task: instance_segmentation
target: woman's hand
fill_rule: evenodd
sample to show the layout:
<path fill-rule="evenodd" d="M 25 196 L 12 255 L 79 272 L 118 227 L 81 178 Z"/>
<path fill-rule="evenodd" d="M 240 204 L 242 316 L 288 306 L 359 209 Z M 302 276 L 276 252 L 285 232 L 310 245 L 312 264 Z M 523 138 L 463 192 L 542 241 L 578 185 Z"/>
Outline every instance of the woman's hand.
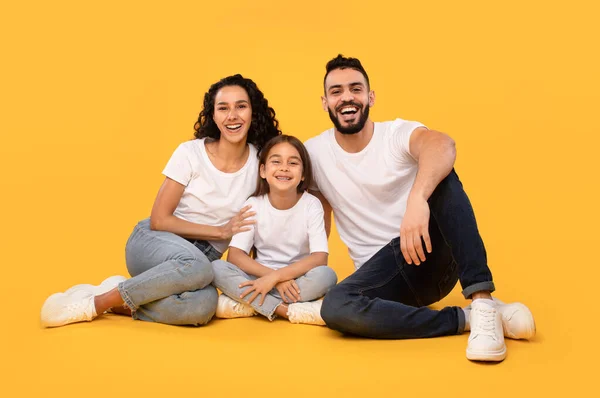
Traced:
<path fill-rule="evenodd" d="M 256 299 L 259 294 L 262 295 L 259 305 L 263 305 L 266 296 L 275 286 L 278 282 L 276 273 L 272 272 L 267 275 L 252 281 L 247 281 L 239 285 L 240 289 L 246 286 L 250 287 L 244 291 L 240 296 L 241 299 L 243 299 L 251 293 L 252 294 L 247 301 L 248 304 L 250 304 Z"/>
<path fill-rule="evenodd" d="M 300 290 L 294 279 L 282 282 L 275 285 L 275 287 L 279 293 L 284 302 L 287 303 L 297 302 L 300 298 Z"/>
<path fill-rule="evenodd" d="M 225 225 L 221 226 L 222 232 L 222 240 L 230 239 L 234 235 L 240 232 L 248 231 L 251 229 L 247 226 L 253 224 L 257 221 L 253 220 L 248 220 L 246 219 L 253 216 L 257 213 L 248 211 L 251 207 L 251 205 L 248 205 L 243 208 L 233 217 Z"/>

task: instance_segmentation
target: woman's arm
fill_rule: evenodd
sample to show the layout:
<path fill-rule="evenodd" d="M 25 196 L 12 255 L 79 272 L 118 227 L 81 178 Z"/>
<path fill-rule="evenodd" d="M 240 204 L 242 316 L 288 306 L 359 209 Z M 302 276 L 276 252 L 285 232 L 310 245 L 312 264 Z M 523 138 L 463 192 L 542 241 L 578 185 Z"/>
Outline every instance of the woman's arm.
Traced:
<path fill-rule="evenodd" d="M 248 221 L 245 218 L 252 216 L 253 212 L 248 212 L 249 207 L 244 208 L 226 224 L 222 226 L 212 226 L 193 223 L 179 218 L 173 215 L 174 212 L 182 197 L 185 186 L 167 177 L 160 188 L 154 203 L 151 214 L 150 226 L 152 230 L 166 231 L 171 232 L 183 237 L 201 240 L 220 240 L 229 239 L 235 233 L 248 230 L 244 227 L 254 222 Z"/>

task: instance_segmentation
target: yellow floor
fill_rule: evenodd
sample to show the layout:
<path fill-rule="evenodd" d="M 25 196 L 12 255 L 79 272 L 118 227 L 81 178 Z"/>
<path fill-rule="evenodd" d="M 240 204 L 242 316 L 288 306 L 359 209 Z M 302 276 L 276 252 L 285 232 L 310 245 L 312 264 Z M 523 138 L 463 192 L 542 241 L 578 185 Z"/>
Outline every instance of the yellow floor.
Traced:
<path fill-rule="evenodd" d="M 71 274 L 63 274 L 64 283 L 55 282 L 68 259 L 43 259 L 36 255 L 35 245 L 21 245 L 18 250 L 25 259 L 17 265 L 24 271 L 24 276 L 9 283 L 7 294 L 14 300 L 3 311 L 2 390 L 11 391 L 12 396 L 104 396 L 108 394 L 149 397 L 184 394 L 220 394 L 224 396 L 260 396 L 274 394 L 291 397 L 330 396 L 337 394 L 344 397 L 423 395 L 465 396 L 465 388 L 487 396 L 522 396 L 584 393 L 592 391 L 593 370 L 585 365 L 597 351 L 591 345 L 596 336 L 593 331 L 583 332 L 583 328 L 593 325 L 576 319 L 587 312 L 577 308 L 550 288 L 546 294 L 540 285 L 555 287 L 575 281 L 555 274 L 540 275 L 537 280 L 507 280 L 503 268 L 496 269 L 497 283 L 507 286 L 499 297 L 510 301 L 520 299 L 528 304 L 537 319 L 538 335 L 531 342 L 507 340 L 508 358 L 500 364 L 471 363 L 465 357 L 467 335 L 421 340 L 381 341 L 343 336 L 324 327 L 290 324 L 285 320 L 268 321 L 259 317 L 230 320 L 215 320 L 205 327 L 176 327 L 130 320 L 127 316 L 107 315 L 91 323 L 76 324 L 54 329 L 40 329 L 38 319 L 40 306 L 47 295 L 77 282 L 99 282 L 102 277 L 79 281 Z M 444 305 L 464 305 L 458 288 L 437 307 Z M 42 278 L 33 278 L 33 287 L 25 282 L 34 265 Z M 349 270 L 349 261 L 337 269 L 342 275 Z M 551 264 L 548 255 L 537 260 L 536 264 Z M 45 277 L 54 280 L 51 287 L 43 283 Z M 77 265 L 94 267 L 94 260 Z M 106 274 L 120 273 L 117 265 Z M 524 262 L 528 260 L 526 252 L 520 247 Z M 49 236 L 51 243 L 60 243 Z"/>

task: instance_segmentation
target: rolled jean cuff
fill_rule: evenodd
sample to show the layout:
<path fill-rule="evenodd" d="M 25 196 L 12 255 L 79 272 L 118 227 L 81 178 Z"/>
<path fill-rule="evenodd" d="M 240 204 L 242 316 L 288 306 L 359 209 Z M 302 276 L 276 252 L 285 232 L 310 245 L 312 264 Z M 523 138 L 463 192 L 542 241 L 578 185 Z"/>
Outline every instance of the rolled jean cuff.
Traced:
<path fill-rule="evenodd" d="M 454 307 L 456 310 L 458 321 L 458 326 L 456 335 L 457 334 L 461 334 L 464 332 L 466 324 L 466 316 L 464 310 L 460 307 Z"/>
<path fill-rule="evenodd" d="M 131 311 L 133 313 L 137 310 L 138 306 L 134 304 L 129 295 L 125 290 L 123 286 L 123 282 L 122 282 L 118 284 L 117 288 L 124 302 Z"/>
<path fill-rule="evenodd" d="M 473 285 L 471 285 L 465 288 L 462 292 L 463 296 L 467 299 L 469 299 L 472 295 L 473 294 L 480 291 L 487 291 L 491 292 L 495 291 L 495 287 L 493 281 L 487 281 L 485 282 L 480 282 Z"/>

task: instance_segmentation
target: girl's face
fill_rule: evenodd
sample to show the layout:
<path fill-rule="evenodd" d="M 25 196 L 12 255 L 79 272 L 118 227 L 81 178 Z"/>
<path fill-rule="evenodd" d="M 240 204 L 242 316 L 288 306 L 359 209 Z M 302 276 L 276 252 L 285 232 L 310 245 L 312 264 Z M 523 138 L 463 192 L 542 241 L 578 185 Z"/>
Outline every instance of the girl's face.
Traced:
<path fill-rule="evenodd" d="M 221 134 L 221 138 L 231 143 L 236 143 L 245 142 L 251 124 L 252 114 L 252 110 L 249 97 L 245 89 L 239 86 L 227 86 L 222 88 L 216 93 L 213 117 L 214 121 L 219 129 Z"/>
<path fill-rule="evenodd" d="M 289 191 L 297 192 L 298 185 L 304 180 L 303 173 L 303 164 L 299 153 L 294 146 L 286 142 L 282 142 L 272 147 L 269 152 L 266 159 L 266 163 L 260 165 L 260 177 L 266 179 L 271 192 L 278 191 L 278 192 Z"/>

